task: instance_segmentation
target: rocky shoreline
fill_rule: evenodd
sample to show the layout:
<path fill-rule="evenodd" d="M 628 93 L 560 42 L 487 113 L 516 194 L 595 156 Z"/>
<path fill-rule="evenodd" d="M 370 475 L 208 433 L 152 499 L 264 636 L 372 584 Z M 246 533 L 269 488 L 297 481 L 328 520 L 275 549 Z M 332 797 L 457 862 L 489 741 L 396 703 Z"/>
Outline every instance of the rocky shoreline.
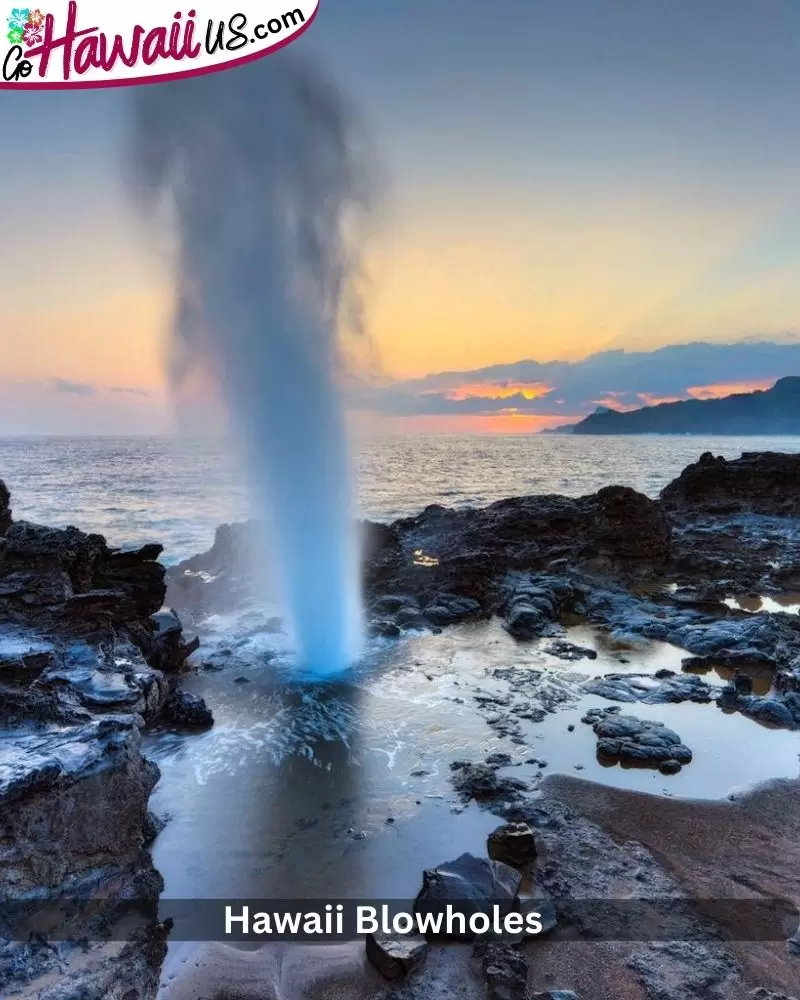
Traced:
<path fill-rule="evenodd" d="M 166 930 L 157 922 L 157 902 L 164 883 L 145 848 L 159 827 L 147 804 L 159 776 L 158 767 L 141 756 L 141 731 L 157 722 L 209 724 L 208 712 L 180 690 L 180 675 L 197 643 L 185 643 L 178 618 L 162 611 L 166 590 L 164 566 L 159 565 L 160 545 L 127 552 L 110 549 L 103 538 L 71 528 L 59 530 L 12 520 L 8 490 L 0 483 L 0 721 L 0 899 L 3 909 L 0 992 L 44 997 L 154 997 L 166 948 Z M 81 923 L 81 901 L 94 898 L 113 903 L 135 900 L 150 904 L 122 947 L 113 942 L 114 928 Z M 65 906 L 71 909 L 72 930 L 68 936 L 56 926 L 52 943 L 24 933 L 31 908 L 54 916 Z M 82 925 L 90 944 L 80 941 Z"/>
<path fill-rule="evenodd" d="M 628 672 L 586 679 L 580 688 L 611 703 L 583 718 L 596 734 L 598 756 L 660 769 L 667 776 L 691 764 L 693 752 L 676 732 L 636 715 L 636 704 L 709 703 L 774 728 L 800 729 L 800 616 L 747 612 L 733 602 L 800 591 L 800 456 L 753 454 L 731 462 L 705 455 L 653 500 L 618 486 L 585 498 L 531 497 L 506 500 L 476 511 L 433 507 L 389 525 L 364 523 L 364 590 L 370 633 L 386 640 L 496 616 L 519 642 L 548 639 L 547 653 L 569 663 L 597 655 L 566 640 L 565 622 L 587 622 L 628 647 L 657 639 L 688 651 L 682 671 Z M 148 902 L 123 944 L 85 919 L 83 940 L 75 933 L 25 939 L 21 909 L 12 906 L 0 932 L 0 993 L 47 1000 L 151 1000 L 156 994 L 169 931 L 156 917 L 162 882 L 146 848 L 160 825 L 147 806 L 159 769 L 141 756 L 141 733 L 154 725 L 204 729 L 214 721 L 206 704 L 180 687 L 198 643 L 186 639 L 181 622 L 199 622 L 212 609 L 237 608 L 246 599 L 249 579 L 241 557 L 250 549 L 250 525 L 220 527 L 211 550 L 166 571 L 157 545 L 126 552 L 110 549 L 101 536 L 13 521 L 8 490 L 0 485 L 0 901 L 18 903 L 97 899 Z M 545 795 L 532 799 L 524 782 L 505 773 L 502 754 L 492 759 L 455 761 L 451 774 L 454 791 L 466 802 L 474 799 L 512 824 L 486 846 L 494 865 L 533 865 L 538 896 L 585 896 L 587 883 L 597 899 L 630 896 L 637 886 L 647 894 L 671 896 L 681 889 L 636 837 L 636 822 L 628 825 L 629 844 L 619 844 L 603 827 L 589 794 L 554 780 Z M 786 989 L 787 982 L 766 959 L 762 979 L 728 961 L 722 944 L 643 955 L 642 946 L 624 959 L 637 975 L 615 996 L 671 1000 L 747 997 L 750 989 Z M 519 741 L 520 720 L 539 720 L 575 696 L 546 671 L 516 672 L 511 665 L 503 674 L 509 695 L 475 694 L 489 726 L 512 742 Z M 521 1000 L 533 974 L 518 942 L 491 943 L 477 955 L 480 990 L 497 1000 Z M 402 979 L 421 965 L 423 948 L 394 953 L 392 942 L 370 942 L 370 959 Z M 691 984 L 705 960 L 719 970 L 713 985 Z M 593 1000 L 566 966 L 557 983 Z M 580 913 L 562 912 L 558 923 L 582 933 Z M 544 859 L 519 855 L 521 842 L 544 848 Z M 800 903 L 797 876 L 780 897 Z M 707 684 L 704 673 L 725 677 L 725 686 Z M 569 991 L 540 991 L 532 996 L 569 997 Z M 586 850 L 597 869 L 586 879 Z"/>

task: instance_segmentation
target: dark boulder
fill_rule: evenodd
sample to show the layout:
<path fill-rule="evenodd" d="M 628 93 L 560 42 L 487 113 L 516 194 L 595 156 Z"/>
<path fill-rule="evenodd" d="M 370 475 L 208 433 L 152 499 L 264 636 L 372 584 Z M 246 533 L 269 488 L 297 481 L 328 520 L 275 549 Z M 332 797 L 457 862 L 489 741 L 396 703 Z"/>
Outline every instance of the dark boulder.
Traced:
<path fill-rule="evenodd" d="M 759 453 L 744 453 L 738 460 L 729 460 L 706 453 L 695 463 L 684 470 L 679 477 L 667 486 L 661 493 L 661 501 L 667 509 L 674 510 L 697 508 L 708 511 L 727 512 L 739 510 L 757 514 L 800 517 L 800 455 L 763 452 Z"/>
<path fill-rule="evenodd" d="M 462 761 L 453 761 L 451 765 L 451 779 L 453 786 L 465 801 L 473 799 L 479 802 L 486 802 L 496 800 L 512 800 L 528 789 L 525 783 L 518 779 L 499 775 L 496 767 L 486 763 L 473 763 Z"/>
<path fill-rule="evenodd" d="M 600 678 L 595 678 L 585 683 L 582 688 L 587 692 L 614 701 L 625 703 L 641 702 L 647 704 L 665 704 L 686 702 L 707 703 L 713 701 L 713 689 L 697 675 L 673 675 L 666 672 L 670 675 L 656 678 L 646 674 L 610 674 Z"/>
<path fill-rule="evenodd" d="M 528 868 L 535 863 L 538 853 L 537 846 L 533 830 L 527 823 L 511 823 L 499 827 L 489 835 L 487 843 L 487 851 L 490 858 L 516 868 L 523 869 Z"/>
<path fill-rule="evenodd" d="M 591 725 L 598 738 L 597 752 L 599 757 L 607 757 L 623 762 L 658 767 L 661 763 L 674 760 L 683 765 L 692 761 L 692 751 L 682 743 L 680 737 L 661 723 L 620 714 L 618 708 L 590 710 L 582 721 Z"/>
<path fill-rule="evenodd" d="M 12 523 L 12 511 L 10 505 L 10 493 L 4 481 L 0 480 L 0 536 L 5 534 Z"/>
<path fill-rule="evenodd" d="M 383 582 L 394 578 L 402 568 L 405 558 L 397 529 L 393 526 L 371 521 L 363 521 L 361 527 L 362 560 L 364 584 L 367 590 L 373 590 L 379 588 Z"/>
<path fill-rule="evenodd" d="M 391 936 L 380 934 L 369 934 L 366 939 L 366 955 L 369 960 L 387 980 L 396 980 L 406 977 L 423 965 L 428 951 L 428 944 L 425 938 L 420 936 Z"/>
<path fill-rule="evenodd" d="M 444 923 L 440 937 L 453 940 L 472 941 L 475 937 L 469 926 L 469 916 L 476 913 L 491 913 L 492 906 L 497 905 L 503 913 L 519 908 L 518 893 L 524 876 L 512 868 L 500 862 L 465 854 L 453 861 L 445 863 L 423 873 L 423 884 L 415 902 L 415 912 L 422 914 L 434 914 L 447 913 L 448 904 L 455 913 L 465 915 L 463 933 L 460 921 L 453 921 L 452 934 L 446 934 Z"/>
<path fill-rule="evenodd" d="M 162 720 L 167 723 L 181 728 L 198 729 L 207 729 L 214 725 L 213 714 L 201 697 L 180 689 L 175 689 L 167 700 L 162 713 Z"/>
<path fill-rule="evenodd" d="M 200 642 L 197 637 L 189 641 L 184 641 L 183 626 L 176 612 L 172 610 L 163 610 L 149 618 L 153 627 L 147 638 L 148 661 L 153 667 L 166 673 L 176 673 L 186 668 L 188 658 L 199 648 Z"/>
<path fill-rule="evenodd" d="M 763 697 L 740 692 L 733 682 L 722 689 L 717 701 L 718 706 L 724 710 L 738 712 L 762 724 L 776 728 L 794 729 L 800 727 L 800 695 L 791 692 L 783 695 L 777 694 L 771 697 Z"/>
<path fill-rule="evenodd" d="M 107 866 L 121 866 L 138 860 L 143 846 L 148 798 L 159 776 L 157 765 L 144 760 L 139 753 L 140 735 L 132 717 L 111 716 L 73 728 L 54 727 L 0 742 L 0 893 L 17 893 L 56 888 L 68 879 Z"/>
<path fill-rule="evenodd" d="M 598 656 L 597 652 L 593 649 L 577 645 L 561 639 L 558 639 L 548 645 L 543 651 L 547 654 L 569 662 L 576 662 L 582 659 L 596 660 Z"/>

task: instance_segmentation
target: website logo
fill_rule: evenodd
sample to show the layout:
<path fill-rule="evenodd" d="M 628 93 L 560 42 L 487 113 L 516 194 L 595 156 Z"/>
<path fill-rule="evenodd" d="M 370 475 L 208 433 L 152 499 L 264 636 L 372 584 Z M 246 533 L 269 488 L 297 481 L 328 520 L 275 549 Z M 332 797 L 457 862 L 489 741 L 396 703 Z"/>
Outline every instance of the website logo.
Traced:
<path fill-rule="evenodd" d="M 308 28 L 316 15 L 320 0 L 187 0 L 182 10 L 178 0 L 140 0 L 136 4 L 110 3 L 106 0 L 49 0 L 47 9 L 14 6 L 6 17 L 5 31 L 0 36 L 0 89 L 76 89 L 151 83 L 223 70 L 269 54 L 294 41 Z"/>

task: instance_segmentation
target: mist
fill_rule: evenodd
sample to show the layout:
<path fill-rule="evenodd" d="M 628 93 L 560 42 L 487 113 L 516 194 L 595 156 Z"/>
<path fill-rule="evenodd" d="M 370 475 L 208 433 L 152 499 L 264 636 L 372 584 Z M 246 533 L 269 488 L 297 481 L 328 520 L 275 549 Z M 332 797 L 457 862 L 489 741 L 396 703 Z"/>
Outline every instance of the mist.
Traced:
<path fill-rule="evenodd" d="M 131 138 L 134 192 L 154 218 L 168 217 L 173 245 L 174 307 L 168 370 L 176 391 L 197 376 L 216 384 L 251 485 L 255 514 L 264 526 L 269 573 L 276 576 L 297 646 L 298 669 L 317 678 L 341 673 L 358 654 L 360 639 L 359 561 L 355 535 L 353 484 L 340 385 L 343 372 L 342 334 L 348 318 L 356 316 L 354 290 L 359 268 L 357 229 L 369 201 L 360 129 L 334 84 L 291 53 L 283 52 L 236 69 L 158 86 L 138 88 L 134 93 Z"/>

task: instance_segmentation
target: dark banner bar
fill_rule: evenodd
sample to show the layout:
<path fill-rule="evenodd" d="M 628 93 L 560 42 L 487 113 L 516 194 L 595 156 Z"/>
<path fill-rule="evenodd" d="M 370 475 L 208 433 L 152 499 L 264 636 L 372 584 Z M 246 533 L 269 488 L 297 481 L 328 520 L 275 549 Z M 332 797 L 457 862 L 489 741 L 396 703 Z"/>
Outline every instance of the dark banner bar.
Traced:
<path fill-rule="evenodd" d="M 412 901 L 384 900 L 198 900 L 124 901 L 61 899 L 44 901 L 0 902 L 0 939 L 21 942 L 36 937 L 48 940 L 129 940 L 145 927 L 166 922 L 172 941 L 290 941 L 328 944 L 361 938 L 370 933 L 421 934 L 443 943 L 490 937 L 520 940 L 537 937 L 553 928 L 547 917 L 537 911 L 536 901 L 526 901 L 520 911 L 505 904 L 426 903 L 424 907 Z M 785 941 L 797 933 L 800 916 L 796 907 L 784 900 L 761 899 L 702 899 L 662 898 L 638 900 L 553 900 L 560 927 L 570 927 L 570 938 L 604 941 Z"/>

